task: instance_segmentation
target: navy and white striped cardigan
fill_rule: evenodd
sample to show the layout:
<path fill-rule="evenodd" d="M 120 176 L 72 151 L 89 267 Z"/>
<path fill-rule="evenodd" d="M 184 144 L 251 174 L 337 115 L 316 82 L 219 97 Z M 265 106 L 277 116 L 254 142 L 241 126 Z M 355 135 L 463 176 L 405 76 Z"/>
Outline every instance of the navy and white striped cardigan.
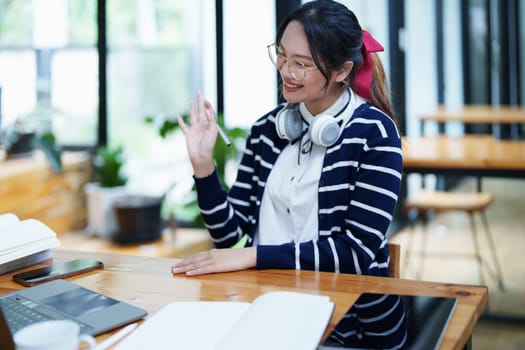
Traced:
<path fill-rule="evenodd" d="M 345 127 L 339 140 L 326 150 L 318 191 L 319 210 L 318 214 L 319 232 L 318 239 L 298 244 L 289 242 L 278 245 L 257 245 L 256 269 L 268 268 L 300 269 L 387 276 L 389 260 L 386 233 L 394 211 L 400 189 L 402 173 L 402 156 L 400 135 L 393 121 L 381 111 L 365 102 L 357 108 Z M 256 231 L 262 197 L 269 174 L 279 155 L 289 142 L 280 138 L 275 131 L 275 115 L 281 109 L 281 105 L 256 121 L 252 127 L 238 171 L 236 180 L 228 193 L 220 186 L 216 172 L 205 178 L 195 179 L 199 205 L 203 219 L 217 248 L 232 247 L 245 234 L 249 235 L 248 246 L 252 243 Z"/>

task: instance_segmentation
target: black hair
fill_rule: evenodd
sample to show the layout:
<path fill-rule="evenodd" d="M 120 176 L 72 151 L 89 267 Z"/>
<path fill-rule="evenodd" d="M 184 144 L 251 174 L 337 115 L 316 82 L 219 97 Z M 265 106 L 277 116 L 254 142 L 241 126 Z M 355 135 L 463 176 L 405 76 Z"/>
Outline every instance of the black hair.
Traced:
<path fill-rule="evenodd" d="M 339 69 L 348 61 L 354 62 L 354 68 L 360 67 L 362 60 L 361 48 L 362 46 L 362 32 L 361 27 L 354 13 L 342 4 L 335 1 L 327 0 L 319 0 L 305 3 L 284 20 L 280 26 L 277 35 L 276 41 L 278 45 L 289 22 L 295 20 L 301 23 L 304 29 L 315 64 L 323 75 L 327 80 L 327 85 L 331 71 Z M 347 81 L 349 84 L 353 81 L 355 69 L 353 69 Z"/>
<path fill-rule="evenodd" d="M 285 30 L 289 23 L 295 20 L 302 24 L 314 62 L 319 70 L 326 79 L 325 87 L 327 87 L 332 72 L 343 67 L 347 61 L 353 61 L 353 67 L 344 84 L 350 86 L 355 77 L 355 73 L 361 65 L 363 60 L 362 51 L 362 28 L 355 14 L 343 4 L 332 0 L 313 0 L 305 3 L 288 16 L 279 27 L 275 41 L 279 45 Z M 383 66 L 377 54 L 370 53 L 373 64 L 373 76 L 370 91 L 371 98 L 369 102 L 382 110 L 396 122 L 396 117 L 390 99 L 390 95 Z"/>

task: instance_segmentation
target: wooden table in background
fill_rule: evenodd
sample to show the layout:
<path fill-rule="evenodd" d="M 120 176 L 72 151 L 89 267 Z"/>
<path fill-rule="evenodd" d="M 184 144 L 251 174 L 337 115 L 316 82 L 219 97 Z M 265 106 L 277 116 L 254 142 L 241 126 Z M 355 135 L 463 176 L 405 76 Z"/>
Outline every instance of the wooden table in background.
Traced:
<path fill-rule="evenodd" d="M 445 283 L 437 283 L 389 278 L 307 271 L 283 270 L 250 270 L 190 277 L 171 275 L 170 266 L 177 260 L 165 258 L 157 258 L 101 253 L 90 253 L 89 255 L 104 262 L 105 269 L 73 277 L 69 280 L 87 288 L 100 292 L 110 297 L 116 298 L 146 309 L 150 316 L 167 304 L 174 301 L 196 301 L 200 300 L 221 301 L 244 301 L 251 302 L 258 296 L 269 291 L 284 290 L 326 295 L 335 303 L 335 309 L 325 334 L 332 329 L 362 293 L 371 292 L 390 294 L 423 295 L 456 297 L 458 302 L 445 333 L 440 349 L 461 349 L 468 343 L 472 332 L 487 303 L 488 292 L 486 287 Z M 11 281 L 11 275 L 0 275 L 0 295 L 23 287 Z M 63 261 L 83 257 L 82 252 L 74 251 L 56 250 L 55 261 Z M 97 337 L 98 342 L 108 338 L 110 332 Z"/>
<path fill-rule="evenodd" d="M 525 178 L 525 141 L 509 140 L 498 140 L 488 135 L 466 135 L 461 137 L 439 136 L 410 138 L 405 137 L 402 141 L 403 161 L 404 172 L 409 173 L 476 176 L 516 177 Z"/>
<path fill-rule="evenodd" d="M 525 108 L 521 107 L 505 106 L 477 105 L 468 105 L 459 107 L 450 107 L 440 106 L 436 111 L 423 114 L 420 118 L 422 122 L 422 134 L 424 134 L 424 124 L 429 121 L 437 122 L 438 124 L 440 133 L 443 134 L 444 130 L 444 125 L 449 122 L 458 122 L 471 125 L 480 124 L 500 126 L 503 125 L 510 125 L 515 128 L 511 129 L 513 139 L 518 138 L 519 130 L 515 127 L 521 124 L 525 124 Z M 495 130 L 494 135 L 499 136 L 499 130 Z"/>
<path fill-rule="evenodd" d="M 423 121 L 434 121 L 444 123 L 451 121 L 458 121 L 463 123 L 476 124 L 489 124 L 493 123 L 504 124 L 525 124 L 525 108 L 521 107 L 501 106 L 471 105 L 456 107 L 458 108 L 441 106 L 434 112 L 423 114 L 420 119 Z"/>

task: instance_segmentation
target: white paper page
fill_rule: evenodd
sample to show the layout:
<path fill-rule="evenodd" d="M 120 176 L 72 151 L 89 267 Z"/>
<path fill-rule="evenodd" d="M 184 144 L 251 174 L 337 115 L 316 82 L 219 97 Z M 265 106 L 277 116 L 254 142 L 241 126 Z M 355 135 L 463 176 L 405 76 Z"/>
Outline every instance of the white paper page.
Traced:
<path fill-rule="evenodd" d="M 10 213 L 5 213 L 7 214 L 1 214 L 0 217 L 0 228 L 4 227 L 2 226 L 12 225 L 17 223 L 20 221 L 18 217 L 14 214 Z M 1 229 L 0 232 L 2 231 Z"/>
<path fill-rule="evenodd" d="M 287 350 L 291 349 L 312 350 L 317 349 L 333 311 L 334 305 L 327 296 L 323 296 L 283 291 L 267 293 L 257 298 L 243 315 L 232 330 L 225 335 L 216 350 L 265 350 L 269 349 L 276 350 Z"/>
<path fill-rule="evenodd" d="M 174 302 L 169 304 L 150 317 L 132 333 L 116 346 L 115 350 L 144 350 L 153 349 L 158 350 L 171 349 L 212 350 L 222 337 L 237 321 L 250 305 L 249 303 L 239 302 Z"/>

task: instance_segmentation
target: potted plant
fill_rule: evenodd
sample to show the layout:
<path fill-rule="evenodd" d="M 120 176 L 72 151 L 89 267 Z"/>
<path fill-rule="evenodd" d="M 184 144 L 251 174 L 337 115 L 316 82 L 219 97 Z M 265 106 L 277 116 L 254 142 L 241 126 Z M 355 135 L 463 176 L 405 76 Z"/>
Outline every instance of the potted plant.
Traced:
<path fill-rule="evenodd" d="M 111 238 L 118 243 L 134 243 L 151 241 L 158 239 L 161 235 L 164 227 L 161 214 L 162 205 L 164 200 L 164 196 L 159 197 L 140 194 L 132 194 L 130 193 L 117 197 L 113 203 L 113 207 L 116 217 L 118 230 Z"/>
<path fill-rule="evenodd" d="M 94 183 L 88 184 L 86 188 L 88 199 L 88 217 L 91 221 L 88 227 L 91 232 L 108 237 L 118 243 L 134 243 L 154 240 L 160 237 L 162 231 L 161 208 L 164 196 L 159 197 L 130 193 L 126 187 L 127 179 L 123 174 L 123 170 L 125 159 L 122 146 L 112 148 L 108 147 L 102 147 L 98 149 L 93 158 Z"/>
<path fill-rule="evenodd" d="M 97 149 L 92 158 L 93 175 L 94 181 L 85 185 L 85 189 L 87 209 L 87 218 L 88 222 L 86 232 L 90 234 L 106 237 L 114 235 L 117 230 L 117 223 L 113 207 L 115 199 L 127 193 L 126 188 L 127 178 L 123 172 L 123 168 L 125 160 L 122 146 L 111 147 L 107 146 L 102 146 Z"/>
<path fill-rule="evenodd" d="M 56 172 L 60 173 L 62 170 L 61 153 L 61 149 L 56 142 L 56 138 L 49 126 L 48 118 L 49 114 L 44 111 L 37 110 L 19 118 L 14 122 L 2 130 L 2 145 L 6 152 L 7 158 L 15 158 L 27 156 L 31 156 L 35 148 L 40 149 L 44 154 L 51 168 Z"/>

